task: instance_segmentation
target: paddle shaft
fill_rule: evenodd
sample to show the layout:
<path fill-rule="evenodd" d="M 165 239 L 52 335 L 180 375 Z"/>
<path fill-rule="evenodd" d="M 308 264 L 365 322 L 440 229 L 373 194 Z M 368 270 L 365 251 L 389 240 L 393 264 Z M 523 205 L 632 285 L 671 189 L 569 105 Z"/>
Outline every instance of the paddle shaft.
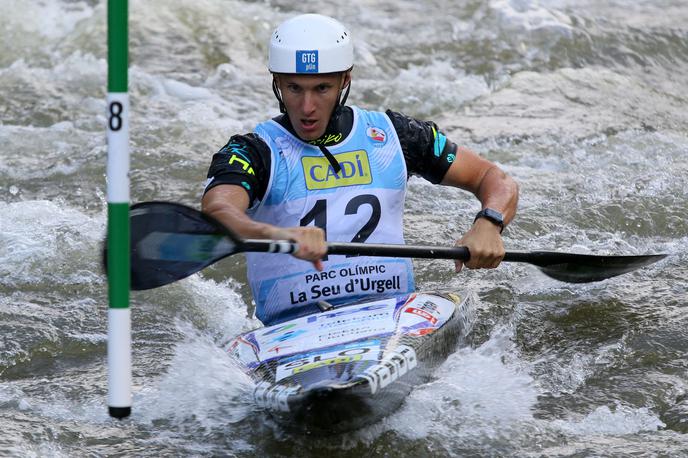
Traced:
<path fill-rule="evenodd" d="M 468 261 L 471 255 L 468 247 L 458 246 L 448 247 L 434 246 L 382 244 L 327 242 L 327 254 L 332 255 L 363 256 L 376 256 L 437 259 L 446 259 Z M 624 256 L 612 255 L 608 256 L 587 254 L 565 253 L 546 251 L 507 251 L 502 261 L 526 263 L 542 267 L 572 263 L 586 265 L 593 264 L 599 267 L 618 267 L 628 264 L 639 267 L 656 261 L 667 256 L 663 254 L 653 255 L 632 255 Z M 293 253 L 298 251 L 298 244 L 290 241 L 248 239 L 238 244 L 238 251 L 247 251 L 281 253 Z"/>
<path fill-rule="evenodd" d="M 130 213 L 132 226 L 131 239 L 131 274 L 132 288 L 138 290 L 154 288 L 186 277 L 223 258 L 239 252 L 261 252 L 294 254 L 298 249 L 296 242 L 279 240 L 243 240 L 216 220 L 190 207 L 174 203 L 162 202 L 148 202 L 134 205 Z M 539 267 L 542 272 L 551 277 L 566 282 L 579 283 L 597 281 L 632 271 L 660 260 L 667 255 L 640 255 L 622 256 L 567 253 L 544 251 L 526 252 L 512 251 L 506 253 L 502 261 L 528 263 Z M 331 255 L 399 257 L 412 258 L 470 260 L 470 253 L 467 247 L 455 247 L 329 242 L 327 253 Z"/>
<path fill-rule="evenodd" d="M 329 242 L 327 246 L 327 254 L 332 255 L 363 256 L 380 256 L 414 258 L 445 259 L 454 259 L 466 261 L 470 259 L 469 250 L 465 247 L 440 247 L 405 245 L 356 243 L 335 243 Z M 245 241 L 238 247 L 242 251 L 249 251 L 279 253 L 292 253 L 298 251 L 298 244 L 287 241 L 271 241 L 250 239 Z"/>

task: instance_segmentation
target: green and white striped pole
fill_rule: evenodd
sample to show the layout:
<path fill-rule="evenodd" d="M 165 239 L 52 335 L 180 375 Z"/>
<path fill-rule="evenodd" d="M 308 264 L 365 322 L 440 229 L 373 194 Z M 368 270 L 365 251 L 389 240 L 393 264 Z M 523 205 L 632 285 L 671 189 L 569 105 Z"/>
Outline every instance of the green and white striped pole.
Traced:
<path fill-rule="evenodd" d="M 128 84 L 128 0 L 108 0 L 108 56 L 107 137 L 108 149 L 107 172 L 108 222 L 107 235 L 107 252 L 109 296 L 108 331 L 108 406 L 110 415 L 119 419 L 129 416 L 131 412 L 131 321 L 129 303 L 130 277 L 129 179 L 129 142 L 128 121 L 129 111 Z"/>

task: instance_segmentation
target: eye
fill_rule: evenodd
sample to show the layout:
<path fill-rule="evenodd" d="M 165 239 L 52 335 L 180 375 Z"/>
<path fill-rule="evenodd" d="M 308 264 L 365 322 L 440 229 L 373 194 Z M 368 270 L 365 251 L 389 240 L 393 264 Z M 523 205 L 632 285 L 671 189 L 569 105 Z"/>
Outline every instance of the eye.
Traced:
<path fill-rule="evenodd" d="M 322 93 L 326 93 L 331 87 L 331 85 L 327 84 L 321 84 L 316 87 L 316 88 L 318 92 Z"/>
<path fill-rule="evenodd" d="M 301 88 L 299 85 L 293 84 L 288 84 L 287 86 L 287 90 L 292 93 L 296 93 L 294 94 L 301 92 Z"/>

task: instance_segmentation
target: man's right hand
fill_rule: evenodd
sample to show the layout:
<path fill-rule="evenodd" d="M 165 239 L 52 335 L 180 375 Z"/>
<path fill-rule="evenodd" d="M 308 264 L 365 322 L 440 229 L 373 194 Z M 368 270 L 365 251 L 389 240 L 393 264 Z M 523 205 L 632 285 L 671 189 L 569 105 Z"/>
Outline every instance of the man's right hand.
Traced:
<path fill-rule="evenodd" d="M 297 258 L 313 262 L 314 267 L 319 271 L 322 271 L 324 267 L 321 259 L 327 254 L 327 245 L 324 232 L 321 228 L 312 226 L 281 228 L 275 226 L 270 235 L 270 238 L 278 240 L 289 240 L 298 243 L 298 251 L 292 254 Z"/>
<path fill-rule="evenodd" d="M 298 252 L 292 254 L 297 258 L 313 262 L 314 267 L 319 271 L 323 270 L 322 258 L 327 254 L 327 248 L 324 231 L 320 228 L 315 226 L 293 227 L 284 228 L 252 220 L 246 213 L 249 203 L 248 195 L 244 187 L 232 185 L 219 185 L 207 191 L 202 200 L 203 212 L 212 216 L 243 238 L 286 240 L 296 242 L 299 246 Z"/>

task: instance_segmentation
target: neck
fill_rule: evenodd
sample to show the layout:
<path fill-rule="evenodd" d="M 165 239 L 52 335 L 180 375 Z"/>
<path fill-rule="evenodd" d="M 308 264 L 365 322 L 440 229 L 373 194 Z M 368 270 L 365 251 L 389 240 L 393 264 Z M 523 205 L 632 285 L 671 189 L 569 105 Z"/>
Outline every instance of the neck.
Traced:
<path fill-rule="evenodd" d="M 306 143 L 317 146 L 323 146 L 327 147 L 336 145 L 345 139 L 349 134 L 353 125 L 353 109 L 346 106 L 339 109 L 335 108 L 334 112 L 323 135 L 314 140 L 306 141 Z M 273 119 L 291 133 L 298 138 L 287 114 L 283 114 Z"/>

